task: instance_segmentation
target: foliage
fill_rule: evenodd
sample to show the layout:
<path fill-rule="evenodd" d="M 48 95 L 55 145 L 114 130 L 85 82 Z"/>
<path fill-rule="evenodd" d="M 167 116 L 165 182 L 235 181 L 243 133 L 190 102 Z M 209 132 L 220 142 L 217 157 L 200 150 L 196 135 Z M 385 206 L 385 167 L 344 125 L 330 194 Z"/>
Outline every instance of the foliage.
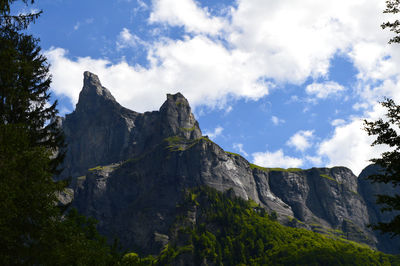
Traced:
<path fill-rule="evenodd" d="M 140 258 L 138 254 L 133 252 L 132 253 L 128 253 L 124 255 L 121 261 L 121 264 L 124 265 L 140 265 Z"/>
<path fill-rule="evenodd" d="M 195 130 L 196 128 L 195 124 L 193 127 L 189 128 L 186 128 L 182 127 L 178 129 L 184 132 L 190 132 Z"/>
<path fill-rule="evenodd" d="M 9 25 L 1 25 L 0 30 L 0 73 L 0 125 L 13 124 L 17 124 L 21 127 L 24 127 L 28 134 L 31 145 L 36 146 L 44 147 L 51 150 L 54 155 L 59 148 L 63 146 L 63 139 L 60 131 L 57 126 L 56 111 L 57 101 L 50 105 L 49 102 L 50 97 L 49 88 L 51 81 L 49 73 L 49 67 L 44 56 L 40 54 L 41 50 L 38 44 L 38 40 L 29 35 L 21 33 L 14 27 Z M 55 170 L 63 158 L 63 153 L 57 153 L 57 156 L 52 158 L 51 163 Z"/>
<path fill-rule="evenodd" d="M 263 167 L 253 164 L 250 163 L 250 168 L 253 169 L 257 169 L 263 171 L 273 171 L 290 172 L 296 172 L 303 171 L 303 169 L 299 168 L 290 168 L 286 169 L 282 168 L 269 168 Z"/>
<path fill-rule="evenodd" d="M 380 173 L 367 177 L 374 182 L 378 182 L 389 183 L 396 187 L 400 184 L 400 137 L 397 132 L 400 128 L 400 106 L 395 104 L 395 102 L 391 99 L 386 99 L 381 103 L 387 110 L 385 122 L 382 118 L 372 122 L 364 121 L 365 125 L 365 129 L 369 135 L 377 136 L 375 140 L 372 144 L 372 146 L 379 145 L 384 145 L 389 146 L 392 150 L 382 153 L 380 158 L 377 158 L 370 160 L 374 163 L 380 166 L 383 169 Z M 377 203 L 383 205 L 382 211 L 396 211 L 400 210 L 400 195 L 397 194 L 392 196 L 386 195 L 377 195 Z M 396 215 L 391 221 L 386 223 L 381 222 L 373 226 L 374 229 L 377 229 L 384 233 L 389 233 L 393 235 L 400 235 L 400 215 Z"/>
<path fill-rule="evenodd" d="M 320 174 L 320 176 L 329 180 L 337 182 L 339 182 L 330 176 L 325 174 L 324 174 Z"/>
<path fill-rule="evenodd" d="M 179 231 L 178 239 L 184 239 L 181 234 L 186 234 L 189 241 L 185 244 L 172 241 L 154 262 L 158 265 L 174 265 L 183 260 L 192 259 L 195 265 L 205 265 L 209 264 L 222 265 L 388 265 L 400 263 L 396 258 L 353 243 L 335 239 L 331 239 L 322 235 L 307 230 L 287 227 L 281 225 L 260 208 L 254 208 L 251 202 L 235 197 L 230 193 L 221 193 L 206 187 L 192 189 L 186 198 L 186 206 L 193 204 L 193 197 L 200 203 L 197 207 L 197 221 L 193 226 Z"/>
<path fill-rule="evenodd" d="M 59 172 L 57 168 L 64 157 L 60 150 L 63 146 L 63 139 L 57 123 L 56 110 L 57 101 L 49 105 L 50 94 L 49 89 L 51 80 L 48 65 L 35 38 L 21 32 L 38 14 L 24 15 L 26 19 L 10 15 L 10 6 L 15 0 L 0 0 L 0 167 L 0 265 L 111 265 L 119 259 L 118 255 L 96 231 L 94 221 L 79 215 L 73 210 L 64 216 L 61 212 L 56 195 L 65 188 L 66 182 L 54 182 L 52 177 Z"/>
<path fill-rule="evenodd" d="M 52 180 L 52 170 L 50 164 L 50 152 L 44 147 L 31 147 L 29 135 L 23 126 L 9 124 L 0 126 L 0 265 L 16 265 L 23 264 L 34 265 L 38 264 L 45 265 L 104 265 L 108 262 L 119 259 L 117 255 L 96 232 L 94 222 L 78 215 L 75 211 L 71 211 L 66 217 L 62 217 L 59 209 L 55 204 L 57 200 L 55 192 L 63 189 L 65 184 L 61 182 L 57 183 Z"/>
<path fill-rule="evenodd" d="M 189 139 L 179 136 L 170 136 L 172 137 L 165 138 L 164 141 L 167 144 L 166 148 L 170 151 L 174 152 L 175 151 L 183 151 L 191 148 L 197 144 L 202 141 L 213 142 L 206 136 L 205 136 L 195 139 Z"/>
<path fill-rule="evenodd" d="M 12 15 L 11 12 L 11 4 L 18 1 L 18 0 L 0 0 L 0 24 L 3 28 L 4 26 L 8 27 L 12 27 L 18 30 L 26 29 L 31 22 L 33 22 L 41 15 L 42 11 L 41 11 L 34 13 L 22 14 Z M 30 2 L 32 5 L 34 2 L 34 0 L 20 0 L 22 2 L 26 4 L 26 5 Z"/>
<path fill-rule="evenodd" d="M 108 245 L 105 238 L 99 235 L 96 229 L 96 221 L 92 218 L 87 218 L 79 214 L 73 208 L 61 222 L 53 223 L 51 228 L 47 230 L 51 232 L 44 240 L 44 248 L 37 252 L 41 252 L 37 256 L 42 255 L 43 259 L 42 264 L 47 265 L 115 265 L 120 259 L 120 255 L 117 250 L 117 245 L 111 246 Z"/>
<path fill-rule="evenodd" d="M 384 23 L 381 24 L 382 29 L 390 28 L 389 29 L 390 31 L 395 33 L 397 35 L 395 36 L 389 40 L 389 44 L 392 43 L 400 43 L 400 35 L 399 37 L 400 31 L 400 21 L 396 19 L 396 20 L 392 22 L 388 21 Z M 399 9 L 400 4 L 400 0 L 386 0 L 386 8 L 383 12 L 383 13 L 387 13 L 396 14 L 400 12 L 400 7 Z"/>
<path fill-rule="evenodd" d="M 97 166 L 89 169 L 87 170 L 89 171 L 100 171 L 106 168 L 103 166 Z"/>
<path fill-rule="evenodd" d="M 50 154 L 42 147 L 31 147 L 28 135 L 22 126 L 9 124 L 7 125 L 0 125 L 0 254 L 0 261 L 2 265 L 18 264 L 17 262 L 30 261 L 29 254 L 41 249 L 42 243 L 38 240 L 43 238 L 43 228 L 48 228 L 52 221 L 50 220 L 58 215 L 57 210 L 54 205 L 56 199 L 54 191 L 61 190 L 63 186 L 52 181 L 51 177 L 52 175 L 48 166 Z"/>
<path fill-rule="evenodd" d="M 224 152 L 230 155 L 232 155 L 238 157 L 243 157 L 239 154 L 227 151 Z"/>

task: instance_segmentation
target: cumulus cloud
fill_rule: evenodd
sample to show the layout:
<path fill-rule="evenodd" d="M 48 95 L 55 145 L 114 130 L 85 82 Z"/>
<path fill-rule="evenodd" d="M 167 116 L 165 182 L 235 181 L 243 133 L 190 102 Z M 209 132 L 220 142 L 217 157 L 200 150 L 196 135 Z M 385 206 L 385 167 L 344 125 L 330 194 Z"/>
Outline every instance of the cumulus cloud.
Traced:
<path fill-rule="evenodd" d="M 297 150 L 304 152 L 304 151 L 312 146 L 311 140 L 313 137 L 313 132 L 315 131 L 309 130 L 301 130 L 296 133 L 287 141 L 287 145 L 293 147 Z"/>
<path fill-rule="evenodd" d="M 138 65 L 132 66 L 123 61 L 112 65 L 108 60 L 85 57 L 79 57 L 75 59 L 68 59 L 67 51 L 61 48 L 52 48 L 45 53 L 51 65 L 53 80 L 52 88 L 56 94 L 68 96 L 73 103 L 77 102 L 79 92 L 82 86 L 82 73 L 86 70 L 92 71 L 98 75 L 103 83 L 113 94 L 120 103 L 127 107 L 137 111 L 157 110 L 164 100 L 166 93 L 182 92 L 189 100 L 193 107 L 203 104 L 215 108 L 221 108 L 226 105 L 227 97 L 243 97 L 249 99 L 257 99 L 268 94 L 269 83 L 259 81 L 259 73 L 252 71 L 252 66 L 246 66 L 246 58 L 239 53 L 226 50 L 222 44 L 218 44 L 203 36 L 197 36 L 191 39 L 177 41 L 169 40 L 155 44 L 150 48 L 148 58 L 150 65 L 149 69 Z"/>
<path fill-rule="evenodd" d="M 375 108 L 376 102 L 386 96 L 399 100 L 400 51 L 396 45 L 387 46 L 391 33 L 380 29 L 381 22 L 387 20 L 382 13 L 385 3 L 380 0 L 329 0 L 325 1 L 309 0 L 255 0 L 251 1 L 237 0 L 227 17 L 214 16 L 197 2 L 192 0 L 153 0 L 148 21 L 155 27 L 181 26 L 186 34 L 176 41 L 163 35 L 146 46 L 149 66 L 130 65 L 124 61 L 112 63 L 107 60 L 84 57 L 72 58 L 63 48 L 52 48 L 46 52 L 53 77 L 52 89 L 56 94 L 67 96 L 76 104 L 82 84 L 82 73 L 86 70 L 96 73 L 121 104 L 136 111 L 145 111 L 159 108 L 168 93 L 182 92 L 194 107 L 205 104 L 211 107 L 226 107 L 228 96 L 234 98 L 258 99 L 267 95 L 274 83 L 302 85 L 308 79 L 329 78 L 329 68 L 333 57 L 338 54 L 348 58 L 357 70 L 357 84 L 350 88 L 360 101 L 353 107 L 368 111 Z M 347 123 L 339 120 L 332 122 L 334 130 L 331 136 L 322 141 L 318 149 L 318 156 L 314 158 L 316 162 L 320 156 L 328 159 L 330 165 L 347 165 L 356 172 L 366 165 L 370 156 L 374 157 L 377 153 L 369 148 L 370 140 L 363 136 L 362 125 L 355 119 L 351 120 Z M 327 98 L 345 90 L 344 86 L 332 81 L 310 84 L 305 91 L 317 98 Z M 122 48 L 132 48 L 137 40 L 129 29 L 123 28 L 117 38 Z M 293 165 L 301 163 L 302 159 L 287 157 L 279 150 L 275 152 L 256 153 L 257 158 L 275 159 L 288 159 Z M 307 150 L 309 141 L 308 136 L 300 135 L 289 143 L 295 148 Z M 279 122 L 279 118 L 272 118 L 273 123 Z M 365 117 L 374 117 L 366 112 Z"/>
<path fill-rule="evenodd" d="M 372 105 L 370 109 L 364 112 L 363 116 L 359 117 L 353 117 L 347 122 L 343 121 L 340 119 L 336 120 L 335 127 L 332 136 L 327 137 L 319 144 L 317 152 L 319 156 L 327 158 L 327 165 L 330 166 L 340 165 L 348 167 L 357 175 L 361 172 L 363 168 L 370 164 L 370 159 L 380 157 L 383 152 L 390 150 L 389 146 L 382 145 L 370 147 L 375 138 L 374 136 L 368 136 L 364 128 L 363 120 L 376 121 L 377 119 L 385 117 L 386 109 L 376 102 L 370 105 Z M 393 99 L 398 102 L 400 101 L 400 95 L 393 95 Z"/>
<path fill-rule="evenodd" d="M 243 148 L 243 144 L 241 143 L 234 143 L 233 146 L 234 150 L 239 152 L 245 156 L 248 156 L 248 154 Z"/>
<path fill-rule="evenodd" d="M 212 131 L 206 131 L 205 130 L 204 135 L 207 135 L 209 138 L 214 140 L 215 139 L 222 134 L 223 130 L 223 127 L 219 126 L 217 127 Z"/>
<path fill-rule="evenodd" d="M 353 121 L 347 124 L 337 126 L 334 131 L 333 136 L 325 140 L 319 145 L 318 152 L 318 156 L 324 156 L 328 158 L 328 166 L 345 166 L 353 170 L 353 172 L 357 175 L 370 163 L 369 160 L 376 157 L 379 157 L 381 153 L 388 148 L 383 146 L 379 147 L 372 147 L 370 146 L 374 139 L 373 137 L 369 137 L 363 129 L 363 123 L 361 119 L 354 119 Z"/>
<path fill-rule="evenodd" d="M 192 0 L 175 1 L 171 0 L 153 0 L 148 22 L 154 25 L 161 23 L 165 26 L 182 26 L 189 35 L 179 40 L 170 39 L 166 36 L 161 36 L 146 46 L 147 52 L 148 66 L 130 65 L 123 61 L 112 64 L 106 60 L 83 57 L 71 59 L 63 48 L 53 48 L 46 52 L 52 66 L 54 81 L 58 84 L 53 84 L 54 92 L 69 96 L 75 104 L 81 85 L 81 73 L 72 78 L 73 73 L 91 70 L 99 74 L 107 86 L 124 105 L 139 111 L 144 111 L 158 108 L 166 92 L 182 91 L 194 106 L 204 104 L 213 107 L 224 107 L 228 95 L 238 98 L 258 99 L 268 94 L 269 88 L 274 86 L 273 82 L 287 82 L 300 84 L 310 77 L 325 77 L 328 73 L 331 58 L 338 53 L 348 56 L 360 71 L 359 79 L 372 75 L 376 72 L 376 77 L 383 77 L 384 73 L 394 74 L 399 67 L 388 70 L 395 62 L 400 62 L 400 53 L 382 48 L 382 44 L 386 44 L 388 35 L 377 27 L 383 19 L 379 16 L 384 5 L 377 0 L 341 1 L 285 1 L 259 0 L 249 1 L 239 0 L 226 17 L 214 16 L 197 2 Z M 130 32 L 128 28 L 123 28 L 117 37 L 117 48 L 132 48 L 140 42 L 139 38 Z M 378 47 L 371 57 L 366 55 L 369 47 Z M 318 91 L 317 96 L 326 97 L 323 92 Z M 69 81 L 62 84 L 56 80 Z M 63 71 L 72 67 L 73 71 Z M 372 91 L 363 95 L 373 95 Z M 390 59 L 384 59 L 389 53 Z"/>
<path fill-rule="evenodd" d="M 257 152 L 252 154 L 254 164 L 259 165 L 265 167 L 271 167 L 294 168 L 299 167 L 303 164 L 303 160 L 298 158 L 288 156 L 284 155 L 283 151 L 280 148 L 278 151 L 272 152 L 268 151 L 264 152 Z"/>
<path fill-rule="evenodd" d="M 340 92 L 345 90 L 345 88 L 339 84 L 333 81 L 327 81 L 329 82 L 319 83 L 315 83 L 309 84 L 306 88 L 306 92 L 307 94 L 316 96 L 317 98 L 324 99 L 333 94 L 336 94 Z"/>
<path fill-rule="evenodd" d="M 150 16 L 150 22 L 166 23 L 172 26 L 183 26 L 187 32 L 204 33 L 214 35 L 218 34 L 224 26 L 224 20 L 218 17 L 214 17 L 210 15 L 206 8 L 201 8 L 195 1 L 189 0 L 182 0 L 178 1 L 174 0 L 153 0 L 153 10 Z"/>

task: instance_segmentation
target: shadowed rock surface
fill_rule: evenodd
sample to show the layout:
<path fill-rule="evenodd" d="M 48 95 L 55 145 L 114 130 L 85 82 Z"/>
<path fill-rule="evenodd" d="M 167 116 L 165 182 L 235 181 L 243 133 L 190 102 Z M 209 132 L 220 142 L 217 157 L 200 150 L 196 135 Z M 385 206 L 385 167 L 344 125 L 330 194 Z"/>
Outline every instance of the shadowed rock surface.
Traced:
<path fill-rule="evenodd" d="M 389 222 L 394 216 L 400 212 L 392 213 L 394 212 L 381 212 L 380 210 L 382 206 L 376 204 L 376 195 L 380 194 L 384 194 L 392 196 L 394 195 L 396 191 L 394 187 L 390 184 L 378 183 L 371 183 L 371 181 L 365 178 L 371 175 L 375 174 L 380 173 L 381 169 L 378 165 L 369 165 L 360 173 L 359 178 L 359 190 L 361 195 L 362 195 L 368 210 L 369 223 L 374 224 L 381 222 Z M 378 233 L 376 234 L 378 242 L 377 248 L 381 250 L 392 253 L 399 253 L 400 247 L 400 241 L 399 237 L 392 238 L 387 234 L 380 234 Z"/>
<path fill-rule="evenodd" d="M 380 215 L 372 194 L 390 189 L 357 177 L 348 169 L 343 167 L 302 169 L 271 169 L 259 167 L 251 164 L 241 156 L 226 152 L 206 137 L 202 136 L 199 126 L 192 113 L 188 101 L 179 93 L 172 95 L 168 94 L 165 102 L 158 111 L 139 113 L 127 109 L 118 104 L 108 90 L 102 86 L 97 76 L 89 72 L 84 72 L 84 85 L 75 111 L 63 120 L 63 127 L 68 145 L 64 170 L 60 178 L 72 177 L 72 191 L 62 200 L 73 198 L 72 205 L 85 215 L 94 217 L 99 221 L 98 229 L 111 240 L 117 236 L 125 249 L 133 249 L 144 254 L 157 254 L 170 239 L 170 227 L 174 223 L 185 189 L 205 184 L 222 192 L 231 188 L 236 195 L 245 199 L 251 199 L 270 212 L 276 212 L 280 221 L 285 224 L 362 242 L 387 252 L 397 252 L 396 247 L 398 241 L 383 237 L 366 226 L 387 217 Z"/>

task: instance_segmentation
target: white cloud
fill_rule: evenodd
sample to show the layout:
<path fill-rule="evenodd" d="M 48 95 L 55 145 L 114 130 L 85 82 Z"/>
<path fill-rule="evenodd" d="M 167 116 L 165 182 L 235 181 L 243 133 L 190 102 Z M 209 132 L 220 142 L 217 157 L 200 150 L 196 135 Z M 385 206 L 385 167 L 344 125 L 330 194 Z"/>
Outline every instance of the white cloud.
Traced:
<path fill-rule="evenodd" d="M 247 158 L 248 154 L 243 148 L 243 144 L 241 143 L 234 143 L 233 146 L 234 150 L 239 152 L 245 156 L 246 156 Z"/>
<path fill-rule="evenodd" d="M 352 106 L 354 110 L 359 111 L 357 110 L 365 109 L 369 108 L 369 104 L 364 102 L 361 103 L 359 102 L 357 103 Z"/>
<path fill-rule="evenodd" d="M 172 40 L 162 34 L 157 40 L 147 44 L 149 66 L 145 68 L 140 66 L 130 66 L 124 61 L 112 64 L 106 60 L 85 57 L 72 60 L 68 58 L 66 52 L 60 48 L 53 48 L 47 52 L 51 64 L 54 80 L 53 88 L 55 92 L 69 96 L 75 104 L 81 85 L 81 73 L 73 78 L 71 74 L 90 69 L 100 75 L 103 81 L 121 103 L 137 111 L 144 111 L 158 108 L 165 97 L 164 93 L 180 91 L 188 98 L 192 105 L 205 104 L 212 107 L 223 107 L 226 103 L 228 94 L 238 98 L 258 99 L 268 94 L 268 89 L 275 85 L 267 80 L 300 84 L 309 78 L 327 77 L 331 58 L 337 53 L 350 58 L 360 72 L 359 79 L 366 80 L 371 76 L 379 78 L 399 75 L 400 63 L 400 52 L 393 48 L 384 48 L 389 36 L 377 26 L 383 21 L 381 11 L 385 4 L 378 0 L 359 0 L 355 1 L 337 0 L 317 1 L 313 0 L 293 1 L 254 0 L 250 1 L 239 0 L 226 17 L 213 16 L 208 10 L 194 0 L 153 0 L 148 23 L 161 23 L 168 26 L 182 26 L 189 35 L 180 40 Z M 117 37 L 117 47 L 134 47 L 141 40 L 124 27 Z M 374 95 L 394 91 L 394 85 L 389 89 L 370 87 L 359 84 L 359 94 L 369 99 L 375 99 Z M 326 92 L 317 91 L 310 86 L 310 91 L 321 97 L 326 97 Z M 328 82 L 329 91 L 341 89 Z M 387 55 L 391 55 L 390 59 L 382 59 Z M 75 67 L 71 72 L 63 70 Z M 376 52 L 368 54 L 370 49 Z M 218 38 L 210 37 L 217 34 Z M 62 83 L 56 80 L 68 81 Z"/>
<path fill-rule="evenodd" d="M 336 94 L 340 92 L 345 90 L 345 88 L 336 82 L 330 81 L 322 83 L 315 83 L 309 84 L 306 88 L 306 93 L 310 95 L 315 95 L 317 98 L 324 99 L 333 94 Z"/>
<path fill-rule="evenodd" d="M 303 164 L 303 160 L 301 159 L 288 156 L 284 155 L 283 151 L 280 149 L 274 152 L 265 151 L 267 152 L 257 152 L 252 154 L 254 164 L 266 167 L 271 167 L 294 168 L 299 167 Z"/>
<path fill-rule="evenodd" d="M 188 0 L 182 0 L 178 1 L 174 0 L 153 0 L 153 10 L 148 21 L 153 22 L 166 23 L 172 26 L 184 26 L 187 32 L 204 33 L 214 35 L 219 34 L 224 25 L 224 21 L 218 17 L 212 17 L 206 8 L 201 8 L 196 1 Z"/>
<path fill-rule="evenodd" d="M 102 82 L 113 94 L 120 103 L 127 107 L 140 112 L 157 109 L 165 99 L 165 93 L 183 92 L 193 107 L 201 104 L 221 108 L 226 105 L 227 97 L 243 97 L 249 99 L 257 99 L 268 94 L 269 83 L 259 82 L 259 74 L 246 64 L 246 58 L 240 53 L 227 51 L 222 44 L 217 44 L 202 35 L 181 41 L 175 41 L 169 40 L 155 44 L 150 48 L 148 58 L 150 62 L 150 67 L 132 66 L 123 61 L 112 65 L 108 60 L 94 59 L 87 57 L 79 57 L 74 60 L 68 59 L 66 50 L 59 48 L 52 48 L 46 52 L 53 77 L 52 89 L 56 94 L 69 96 L 73 103 L 77 102 L 79 92 L 82 86 L 82 74 L 86 69 L 98 74 Z"/>
<path fill-rule="evenodd" d="M 322 158 L 319 156 L 307 156 L 305 157 L 307 161 L 311 162 L 314 167 L 319 166 L 323 165 L 322 164 Z"/>
<path fill-rule="evenodd" d="M 311 1 L 289 1 L 257 0 L 251 1 L 237 0 L 238 8 L 232 12 L 233 30 L 228 39 L 241 50 L 249 53 L 256 64 L 266 72 L 268 76 L 284 82 L 302 83 L 310 76 L 315 77 L 327 75 L 331 58 L 338 51 L 344 51 L 350 46 L 353 36 L 348 36 L 350 32 L 346 23 L 349 18 L 344 11 L 359 6 L 343 1 Z"/>
<path fill-rule="evenodd" d="M 372 147 L 370 146 L 374 139 L 373 137 L 369 137 L 363 129 L 363 123 L 361 119 L 355 119 L 348 124 L 336 126 L 332 137 L 325 140 L 319 145 L 318 151 L 318 155 L 328 157 L 328 166 L 345 166 L 353 170 L 353 171 L 357 176 L 363 168 L 370 164 L 369 160 L 376 157 L 379 157 L 381 153 L 385 150 L 385 147 Z"/>
<path fill-rule="evenodd" d="M 225 114 L 226 114 L 230 113 L 233 109 L 233 107 L 232 106 L 228 106 L 225 110 Z"/>
<path fill-rule="evenodd" d="M 304 152 L 304 151 L 312 146 L 312 143 L 310 142 L 313 137 L 313 132 L 315 131 L 309 130 L 301 130 L 296 133 L 287 141 L 287 145 L 293 147 L 297 150 Z"/>
<path fill-rule="evenodd" d="M 363 117 L 353 117 L 349 122 L 341 121 L 336 125 L 332 136 L 328 137 L 319 144 L 317 155 L 328 158 L 328 166 L 337 166 L 339 165 L 348 167 L 357 175 L 368 165 L 372 162 L 368 161 L 373 158 L 379 158 L 383 152 L 391 150 L 388 146 L 382 145 L 372 147 L 371 145 L 377 136 L 368 136 L 363 123 L 364 119 L 371 121 L 375 121 L 380 118 L 385 119 L 385 115 L 387 111 L 380 103 L 374 103 L 370 109 L 364 112 Z M 399 96 L 393 97 L 395 101 L 399 102 Z"/>
<path fill-rule="evenodd" d="M 332 121 L 331 124 L 333 126 L 337 126 L 345 124 L 346 121 L 342 119 L 336 119 Z"/>
<path fill-rule="evenodd" d="M 206 131 L 205 130 L 204 135 L 207 135 L 210 139 L 214 140 L 215 139 L 222 134 L 223 130 L 223 127 L 219 126 L 215 128 L 214 131 Z"/>
<path fill-rule="evenodd" d="M 147 44 L 136 35 L 131 33 L 127 28 L 123 28 L 119 35 L 118 36 L 116 43 L 117 49 L 121 49 L 129 47 L 135 47 L 138 45 L 145 45 Z"/>
<path fill-rule="evenodd" d="M 273 116 L 272 115 L 271 120 L 274 125 L 277 125 L 285 123 L 285 120 L 279 118 L 275 116 Z"/>

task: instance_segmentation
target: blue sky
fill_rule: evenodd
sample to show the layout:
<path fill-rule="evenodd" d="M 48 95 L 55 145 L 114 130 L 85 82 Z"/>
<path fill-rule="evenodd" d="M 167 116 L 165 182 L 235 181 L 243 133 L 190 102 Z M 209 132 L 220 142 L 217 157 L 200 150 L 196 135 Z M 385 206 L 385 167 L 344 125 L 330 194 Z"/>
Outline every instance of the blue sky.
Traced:
<path fill-rule="evenodd" d="M 88 70 L 98 74 L 104 86 L 108 88 L 122 105 L 139 112 L 159 109 L 167 93 L 182 92 L 188 99 L 203 131 L 225 150 L 240 153 L 251 162 L 267 167 L 299 167 L 304 168 L 340 165 L 350 167 L 357 175 L 368 163 L 368 159 L 379 155 L 384 147 L 370 148 L 371 140 L 362 129 L 362 118 L 375 119 L 384 114 L 378 103 L 385 95 L 399 101 L 400 54 L 398 46 L 386 44 L 391 34 L 380 29 L 380 23 L 391 18 L 382 14 L 384 0 L 251 0 L 196 1 L 192 0 L 120 0 L 112 1 L 40 0 L 33 6 L 14 6 L 16 13 L 37 9 L 45 11 L 40 19 L 28 31 L 41 39 L 40 44 L 51 65 L 53 97 L 60 100 L 59 110 L 63 115 L 73 110 L 82 86 L 83 71 Z"/>

